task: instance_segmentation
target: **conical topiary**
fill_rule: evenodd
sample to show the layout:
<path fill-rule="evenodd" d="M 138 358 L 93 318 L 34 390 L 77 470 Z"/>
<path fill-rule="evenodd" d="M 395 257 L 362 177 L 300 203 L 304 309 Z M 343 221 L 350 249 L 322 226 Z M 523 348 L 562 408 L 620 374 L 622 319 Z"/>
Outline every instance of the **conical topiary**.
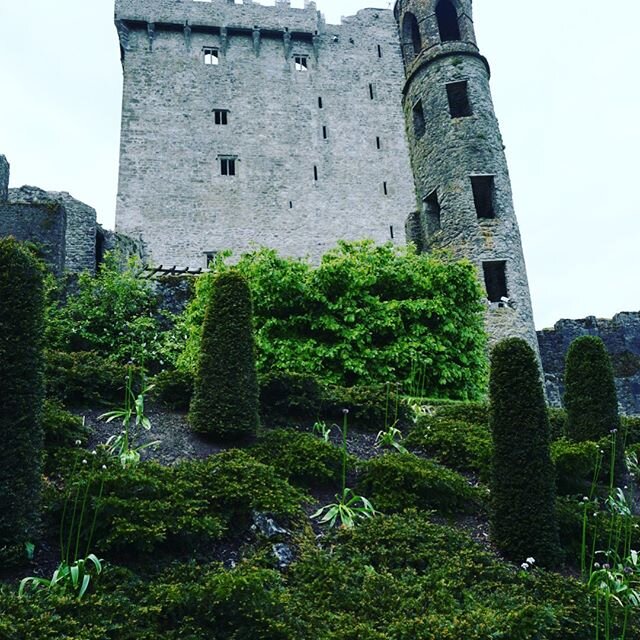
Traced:
<path fill-rule="evenodd" d="M 256 371 L 251 296 L 247 281 L 238 273 L 232 270 L 218 275 L 214 281 L 203 324 L 199 364 L 195 382 L 194 395 L 190 406 L 189 421 L 194 431 L 222 439 L 236 439 L 249 437 L 255 433 L 259 425 L 259 390 Z"/>
<path fill-rule="evenodd" d="M 493 540 L 504 555 L 513 561 L 522 562 L 532 556 L 540 565 L 551 566 L 557 563 L 559 555 L 559 542 L 555 511 L 555 476 L 549 450 L 550 431 L 546 405 L 537 362 L 534 352 L 524 340 L 515 338 L 501 341 L 492 352 L 490 383 L 490 422 L 494 445 L 494 453 L 491 481 L 491 497 L 492 501 L 491 526 Z"/>
<path fill-rule="evenodd" d="M 584 336 L 572 341 L 567 354 L 565 372 L 565 387 L 564 402 L 567 413 L 567 436 L 576 441 L 597 441 L 609 435 L 612 430 L 620 428 L 617 397 L 612 366 L 603 341 L 597 336 Z"/>
<path fill-rule="evenodd" d="M 38 519 L 41 478 L 40 474 L 43 444 L 43 434 L 40 420 L 44 394 L 43 363 L 44 294 L 42 270 L 36 259 L 13 238 L 0 239 L 0 379 L 2 383 L 0 394 L 0 435 L 2 442 L 0 449 L 0 564 L 9 563 L 24 555 L 25 543 L 31 540 Z"/>

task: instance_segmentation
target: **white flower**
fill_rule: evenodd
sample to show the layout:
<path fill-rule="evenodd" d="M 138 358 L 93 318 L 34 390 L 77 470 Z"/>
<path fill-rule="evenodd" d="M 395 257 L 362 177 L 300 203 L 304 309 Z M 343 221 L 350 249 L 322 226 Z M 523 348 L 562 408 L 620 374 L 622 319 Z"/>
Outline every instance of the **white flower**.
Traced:
<path fill-rule="evenodd" d="M 91 453 L 91 455 L 95 456 L 96 454 L 97 456 L 97 451 L 95 450 L 94 449 Z"/>
<path fill-rule="evenodd" d="M 529 564 L 527 562 L 523 562 L 521 565 L 522 569 L 526 570 L 525 571 L 529 569 Z"/>
<path fill-rule="evenodd" d="M 75 441 L 75 445 L 78 446 L 82 445 L 81 444 L 81 439 L 80 441 L 79 439 Z"/>
<path fill-rule="evenodd" d="M 83 462 L 81 463 L 86 465 L 87 464 L 87 460 L 85 459 L 83 459 L 82 461 Z"/>
<path fill-rule="evenodd" d="M 535 564 L 535 559 L 532 557 L 528 557 L 526 560 L 527 563 L 531 565 Z"/>
<path fill-rule="evenodd" d="M 102 470 L 106 470 L 107 468 L 107 466 L 103 464 L 102 466 Z"/>

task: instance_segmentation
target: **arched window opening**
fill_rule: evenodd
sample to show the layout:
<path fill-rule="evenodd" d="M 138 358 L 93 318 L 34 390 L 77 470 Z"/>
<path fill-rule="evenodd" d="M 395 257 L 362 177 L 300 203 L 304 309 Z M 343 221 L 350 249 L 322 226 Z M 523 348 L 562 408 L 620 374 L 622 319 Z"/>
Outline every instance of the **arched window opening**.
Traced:
<path fill-rule="evenodd" d="M 438 24 L 440 36 L 442 42 L 451 41 L 460 41 L 461 37 L 457 12 L 454 6 L 450 0 L 441 0 L 436 7 L 436 16 Z"/>
<path fill-rule="evenodd" d="M 403 22 L 403 47 L 407 62 L 411 62 L 420 52 L 422 48 L 422 41 L 417 20 L 414 14 L 408 12 L 404 15 Z"/>

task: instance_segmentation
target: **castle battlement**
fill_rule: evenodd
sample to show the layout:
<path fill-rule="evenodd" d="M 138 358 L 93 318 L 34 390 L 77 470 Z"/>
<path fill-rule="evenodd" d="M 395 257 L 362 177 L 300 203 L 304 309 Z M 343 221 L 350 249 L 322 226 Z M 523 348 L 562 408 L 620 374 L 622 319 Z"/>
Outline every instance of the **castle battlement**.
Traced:
<path fill-rule="evenodd" d="M 221 0 L 204 1 L 200 0 L 116 0 L 115 11 L 115 19 L 126 24 L 151 24 L 155 28 L 174 30 L 182 30 L 186 26 L 191 29 L 218 33 L 221 28 L 225 27 L 229 33 L 252 33 L 256 28 L 268 35 L 282 34 L 287 31 L 294 35 L 304 34 L 310 36 L 322 32 L 324 24 L 321 14 L 317 10 L 314 2 L 306 2 L 304 8 L 291 7 L 289 2 L 278 2 L 274 5 L 268 6 L 246 1 L 242 4 Z"/>

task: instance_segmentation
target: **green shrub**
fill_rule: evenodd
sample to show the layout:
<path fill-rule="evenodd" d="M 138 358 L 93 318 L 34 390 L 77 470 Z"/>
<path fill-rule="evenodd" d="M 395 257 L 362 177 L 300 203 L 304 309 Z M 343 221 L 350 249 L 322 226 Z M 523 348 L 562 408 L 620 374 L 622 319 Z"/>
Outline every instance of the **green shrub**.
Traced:
<path fill-rule="evenodd" d="M 165 467 L 153 462 L 143 462 L 136 467 L 125 470 L 113 463 L 108 463 L 105 470 L 91 471 L 68 460 L 65 469 L 82 468 L 76 482 L 84 483 L 88 477 L 92 477 L 89 494 L 94 505 L 102 487 L 94 538 L 94 547 L 98 553 L 116 552 L 130 556 L 184 553 L 206 549 L 229 532 L 240 536 L 251 523 L 253 511 L 264 512 L 288 521 L 300 514 L 300 505 L 307 497 L 292 487 L 271 468 L 258 462 L 240 450 L 232 450 L 200 461 L 183 462 L 173 467 Z M 59 494 L 51 498 L 51 519 L 59 522 L 64 496 Z M 83 456 L 82 452 L 75 451 L 72 456 Z"/>
<path fill-rule="evenodd" d="M 170 317 L 159 312 L 157 296 L 153 292 L 150 281 L 139 278 L 139 266 L 132 262 L 123 270 L 116 254 L 107 254 L 96 275 L 85 272 L 79 275 L 69 295 L 61 295 L 50 303 L 47 314 L 46 339 L 48 347 L 53 350 L 68 352 L 95 352 L 103 358 L 122 364 L 132 361 L 139 366 L 154 368 L 175 357 L 166 343 L 169 335 L 163 331 L 163 325 L 171 321 Z"/>
<path fill-rule="evenodd" d="M 430 395 L 471 399 L 480 397 L 486 385 L 485 337 L 482 318 L 482 295 L 473 265 L 467 262 L 446 262 L 431 256 L 417 255 L 412 247 L 375 246 L 372 242 L 343 243 L 323 257 L 321 264 L 314 268 L 305 260 L 284 258 L 268 248 L 244 256 L 231 268 L 222 258 L 215 267 L 216 272 L 236 268 L 248 279 L 254 298 L 258 370 L 262 373 L 280 372 L 317 376 L 324 382 L 346 387 L 375 385 L 394 380 L 409 385 L 417 362 L 423 365 L 427 375 L 423 383 Z M 213 276 L 205 276 L 197 281 L 197 295 L 183 317 L 184 333 L 189 335 L 186 349 L 179 359 L 180 368 L 193 370 L 197 359 L 200 330 Z"/>
<path fill-rule="evenodd" d="M 302 419 L 311 420 L 317 419 L 321 416 L 325 393 L 324 386 L 313 376 L 286 373 L 282 372 L 271 372 L 260 377 L 260 415 L 272 423 L 284 421 L 288 422 Z"/>
<path fill-rule="evenodd" d="M 166 370 L 157 374 L 152 380 L 153 388 L 151 392 L 151 397 L 158 399 L 171 409 L 178 411 L 187 411 L 193 395 L 193 375 L 189 372 L 178 370 Z"/>
<path fill-rule="evenodd" d="M 552 442 L 557 440 L 566 436 L 567 415 L 565 409 L 553 408 L 548 408 L 548 412 L 550 427 L 550 437 Z"/>
<path fill-rule="evenodd" d="M 94 352 L 76 352 L 70 353 L 48 350 L 45 352 L 46 364 L 46 379 L 47 395 L 70 405 L 78 405 L 101 402 L 106 403 L 119 402 L 122 398 L 126 377 L 126 370 L 125 366 L 107 359 Z"/>
<path fill-rule="evenodd" d="M 0 239 L 0 378 L 2 386 L 0 397 L 0 432 L 2 439 L 0 454 L 0 564 L 15 559 L 23 554 L 23 545 L 32 538 L 37 521 L 39 508 L 40 479 L 43 439 L 41 420 L 42 404 L 44 396 L 43 355 L 44 292 L 42 267 L 38 261 L 12 237 Z"/>
<path fill-rule="evenodd" d="M 482 480 L 488 480 L 493 449 L 490 428 L 485 424 L 465 422 L 451 418 L 440 418 L 440 412 L 435 416 L 424 416 L 418 419 L 417 423 L 405 439 L 405 447 L 418 447 L 441 464 L 459 471 L 470 471 L 479 474 Z"/>
<path fill-rule="evenodd" d="M 567 413 L 567 436 L 576 441 L 596 441 L 608 436 L 611 430 L 620 428 L 617 398 L 611 363 L 604 344 L 600 338 L 592 336 L 583 336 L 573 341 L 569 348 L 566 361 L 564 402 Z"/>
<path fill-rule="evenodd" d="M 450 402 L 436 405 L 436 414 L 438 418 L 478 425 L 483 425 L 488 426 L 489 418 L 489 408 L 488 404 L 479 402 Z"/>
<path fill-rule="evenodd" d="M 194 431 L 224 438 L 241 438 L 255 435 L 259 425 L 259 393 L 255 362 L 251 295 L 244 277 L 234 271 L 229 271 L 216 276 L 204 320 L 201 345 L 201 352 L 193 399 L 190 407 L 189 420 Z"/>
<path fill-rule="evenodd" d="M 626 444 L 628 445 L 632 445 L 640 443 L 640 416 L 622 416 L 621 418 L 622 434 Z"/>
<path fill-rule="evenodd" d="M 82 418 L 74 415 L 65 409 L 64 405 L 59 400 L 53 399 L 45 399 L 43 406 L 42 423 L 44 434 L 45 449 L 66 448 L 72 448 L 76 440 L 84 440 L 88 434 L 88 430 L 84 427 Z"/>
<path fill-rule="evenodd" d="M 520 562 L 531 555 L 543 565 L 554 565 L 558 556 L 558 537 L 555 515 L 555 476 L 549 450 L 549 423 L 537 361 L 532 349 L 523 339 L 512 338 L 502 341 L 493 349 L 490 382 L 490 421 L 494 447 L 494 455 L 491 483 L 492 504 L 491 523 L 493 540 L 507 558 Z"/>
<path fill-rule="evenodd" d="M 573 442 L 564 437 L 551 444 L 551 457 L 556 470 L 556 481 L 558 492 L 562 494 L 583 493 L 588 493 L 595 474 L 596 466 L 603 457 L 601 453 L 607 445 L 603 443 L 587 442 Z M 606 466 L 603 471 L 607 471 Z"/>
<path fill-rule="evenodd" d="M 375 508 L 383 512 L 395 512 L 414 507 L 424 509 L 434 508 L 451 512 L 476 508 L 483 498 L 483 492 L 470 486 L 466 479 L 457 473 L 435 463 L 410 454 L 389 453 L 362 463 L 362 476 L 358 484 L 358 491 L 369 497 Z"/>
<path fill-rule="evenodd" d="M 341 476 L 342 454 L 341 449 L 313 435 L 290 430 L 277 429 L 261 434 L 258 443 L 247 451 L 255 459 L 274 468 L 278 474 L 296 484 L 300 484 L 304 486 L 335 485 L 339 484 Z M 349 465 L 354 466 L 354 458 L 349 455 Z"/>

